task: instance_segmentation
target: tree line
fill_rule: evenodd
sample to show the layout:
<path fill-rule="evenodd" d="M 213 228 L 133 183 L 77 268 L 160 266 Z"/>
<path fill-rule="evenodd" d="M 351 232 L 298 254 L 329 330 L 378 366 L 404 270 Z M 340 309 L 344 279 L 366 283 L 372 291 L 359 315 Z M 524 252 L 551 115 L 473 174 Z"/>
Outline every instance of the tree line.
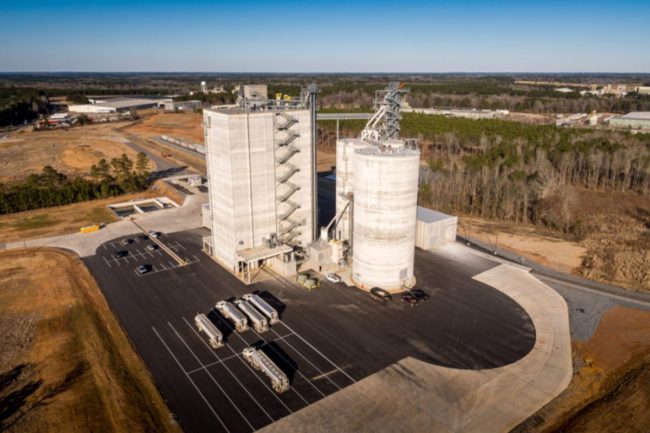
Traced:
<path fill-rule="evenodd" d="M 79 177 L 70 178 L 48 165 L 43 168 L 41 173 L 32 174 L 22 181 L 9 184 L 0 184 L 0 214 L 7 214 L 29 210 L 75 203 L 89 200 L 106 198 L 127 193 L 142 191 L 149 186 L 150 178 L 148 169 L 149 161 L 145 153 L 140 152 L 134 161 L 125 154 L 113 159 L 109 162 L 103 158 L 91 168 L 89 177 Z"/>
<path fill-rule="evenodd" d="M 582 129 L 568 129 L 547 125 L 529 125 L 499 120 L 475 120 L 411 114 L 405 116 L 402 125 L 403 135 L 419 137 L 429 166 L 422 177 L 420 199 L 423 204 L 454 213 L 461 213 L 505 221 L 538 223 L 579 237 L 583 234 L 582 222 L 570 215 L 566 185 L 572 185 L 597 190 L 620 190 L 645 195 L 650 194 L 650 135 Z"/>
<path fill-rule="evenodd" d="M 401 136 L 418 138 L 426 168 L 422 170 L 419 199 L 421 204 L 445 211 L 507 221 L 537 223 L 580 237 L 582 223 L 569 213 L 565 186 L 570 185 L 596 190 L 619 190 L 645 195 L 650 194 L 650 134 L 632 134 L 627 132 L 557 127 L 553 125 L 533 125 L 501 120 L 477 120 L 410 113 L 404 113 L 401 125 Z M 358 136 L 364 122 L 346 122 L 342 136 Z M 328 122 L 321 122 L 320 128 L 330 132 L 334 125 Z"/>

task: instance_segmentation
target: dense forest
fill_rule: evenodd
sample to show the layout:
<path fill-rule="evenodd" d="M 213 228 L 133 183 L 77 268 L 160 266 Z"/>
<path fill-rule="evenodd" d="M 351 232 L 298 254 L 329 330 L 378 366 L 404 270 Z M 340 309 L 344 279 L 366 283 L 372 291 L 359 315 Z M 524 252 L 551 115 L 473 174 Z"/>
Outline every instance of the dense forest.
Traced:
<path fill-rule="evenodd" d="M 0 184 L 0 214 L 6 214 L 47 207 L 63 205 L 101 198 L 105 198 L 131 192 L 141 191 L 149 185 L 148 159 L 144 153 L 139 153 L 135 162 L 125 154 L 118 158 L 113 158 L 110 163 L 103 159 L 91 167 L 90 178 L 78 177 L 70 178 L 49 166 L 45 166 L 41 173 L 31 175 L 21 182 L 9 184 Z"/>
<path fill-rule="evenodd" d="M 420 200 L 422 204 L 445 211 L 507 221 L 540 223 L 578 237 L 582 234 L 581 222 L 568 212 L 565 201 L 566 185 L 576 185 L 591 189 L 612 189 L 650 195 L 650 134 L 633 135 L 628 133 L 596 130 L 559 128 L 551 125 L 532 125 L 500 120 L 474 120 L 405 113 L 402 122 L 402 136 L 418 138 L 424 158 L 428 166 L 421 177 Z M 356 136 L 363 126 L 363 122 L 346 122 L 345 134 Z M 323 123 L 322 128 L 331 129 L 331 124 Z"/>

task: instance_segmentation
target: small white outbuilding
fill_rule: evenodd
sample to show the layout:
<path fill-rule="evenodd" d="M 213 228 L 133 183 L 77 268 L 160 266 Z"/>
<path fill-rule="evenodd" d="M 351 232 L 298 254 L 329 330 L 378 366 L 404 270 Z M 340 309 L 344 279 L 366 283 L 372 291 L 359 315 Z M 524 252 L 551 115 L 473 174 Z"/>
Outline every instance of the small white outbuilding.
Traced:
<path fill-rule="evenodd" d="M 433 249 L 441 246 L 449 242 L 454 242 L 456 238 L 458 217 L 449 215 L 419 206 L 417 208 L 416 237 L 416 246 L 422 249 L 427 250 Z"/>

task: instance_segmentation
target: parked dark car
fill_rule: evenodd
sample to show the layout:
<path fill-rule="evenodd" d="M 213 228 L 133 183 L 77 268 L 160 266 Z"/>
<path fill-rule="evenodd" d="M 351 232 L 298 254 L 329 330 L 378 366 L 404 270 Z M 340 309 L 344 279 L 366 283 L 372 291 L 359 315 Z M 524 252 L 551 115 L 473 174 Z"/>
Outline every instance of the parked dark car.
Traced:
<path fill-rule="evenodd" d="M 119 241 L 121 242 L 119 243 L 124 246 L 128 245 L 134 242 L 133 239 L 129 238 Z"/>
<path fill-rule="evenodd" d="M 412 307 L 418 304 L 419 300 L 410 292 L 406 292 L 401 295 L 401 301 L 408 304 Z"/>
<path fill-rule="evenodd" d="M 124 250 L 119 250 L 114 253 L 114 256 L 119 259 L 120 258 L 126 257 L 129 254 L 128 251 Z"/>
<path fill-rule="evenodd" d="M 386 290 L 376 287 L 375 287 L 370 290 L 371 297 L 372 296 L 376 299 L 384 301 L 390 301 L 392 300 L 392 296 Z"/>
<path fill-rule="evenodd" d="M 409 292 L 419 301 L 423 301 L 427 302 L 430 300 L 430 296 L 426 293 L 420 289 L 413 289 Z"/>

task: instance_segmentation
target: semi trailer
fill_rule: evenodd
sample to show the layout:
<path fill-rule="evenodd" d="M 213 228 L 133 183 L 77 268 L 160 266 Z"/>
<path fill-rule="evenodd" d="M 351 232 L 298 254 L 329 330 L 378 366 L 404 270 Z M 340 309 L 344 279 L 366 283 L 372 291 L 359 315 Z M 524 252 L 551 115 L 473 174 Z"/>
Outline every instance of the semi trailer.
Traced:
<path fill-rule="evenodd" d="M 237 332 L 244 332 L 248 330 L 248 321 L 246 317 L 236 306 L 231 303 L 227 301 L 219 301 L 215 306 L 218 312 L 231 322 L 233 323 Z"/>
<path fill-rule="evenodd" d="M 279 316 L 277 311 L 270 305 L 266 301 L 256 294 L 246 294 L 241 297 L 247 301 L 254 306 L 267 317 L 271 325 L 275 324 L 279 322 Z"/>
<path fill-rule="evenodd" d="M 283 393 L 289 389 L 289 381 L 286 375 L 262 350 L 249 347 L 243 350 L 242 354 L 245 360 L 257 370 L 261 372 L 270 378 L 273 389 L 278 393 Z"/>
<path fill-rule="evenodd" d="M 252 304 L 245 300 L 236 300 L 235 304 L 242 312 L 246 314 L 254 328 L 257 332 L 262 333 L 268 331 L 268 322 L 266 318 L 259 312 L 255 308 Z"/>
<path fill-rule="evenodd" d="M 204 333 L 208 336 L 209 344 L 212 348 L 217 349 L 224 345 L 223 340 L 223 335 L 211 321 L 207 317 L 205 314 L 200 313 L 195 316 L 195 323 L 199 331 Z"/>

